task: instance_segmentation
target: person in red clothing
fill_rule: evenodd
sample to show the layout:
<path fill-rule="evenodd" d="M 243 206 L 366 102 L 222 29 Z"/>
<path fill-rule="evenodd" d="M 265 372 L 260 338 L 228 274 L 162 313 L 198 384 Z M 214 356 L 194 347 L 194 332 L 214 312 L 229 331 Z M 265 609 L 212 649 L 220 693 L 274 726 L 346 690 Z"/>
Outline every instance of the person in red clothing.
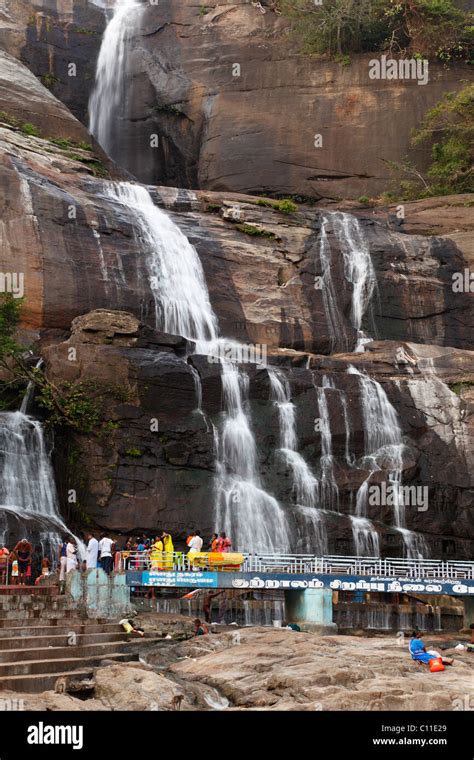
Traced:
<path fill-rule="evenodd" d="M 9 557 L 9 549 L 5 546 L 0 546 L 0 585 L 5 585 L 7 580 L 7 576 Z"/>
<path fill-rule="evenodd" d="M 217 544 L 217 552 L 229 552 L 232 546 L 230 538 L 226 536 L 226 532 L 221 532 Z"/>

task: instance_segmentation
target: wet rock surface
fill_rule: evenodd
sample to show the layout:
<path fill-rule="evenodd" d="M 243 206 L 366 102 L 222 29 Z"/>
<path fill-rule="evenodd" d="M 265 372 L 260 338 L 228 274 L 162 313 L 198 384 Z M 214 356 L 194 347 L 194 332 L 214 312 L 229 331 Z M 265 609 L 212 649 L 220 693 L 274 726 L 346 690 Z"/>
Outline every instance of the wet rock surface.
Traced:
<path fill-rule="evenodd" d="M 76 319 L 70 339 L 43 348 L 47 375 L 56 385 L 66 381 L 110 388 L 104 413 L 111 423 L 106 435 L 91 436 L 75 433 L 54 454 L 60 483 L 77 489 L 84 508 L 97 524 L 113 531 L 134 533 L 164 525 L 181 541 L 191 526 L 210 534 L 214 529 L 214 507 L 210 499 L 215 471 L 215 445 L 212 426 L 222 424 L 222 380 L 218 366 L 199 354 L 188 356 L 187 341 L 153 331 L 128 313 L 100 310 Z M 325 389 L 331 431 L 335 478 L 339 491 L 338 511 L 325 515 L 330 553 L 353 553 L 352 529 L 348 514 L 353 514 L 354 494 L 369 474 L 364 463 L 365 429 L 360 378 L 347 370 L 352 366 L 378 380 L 398 413 L 404 439 L 403 483 L 428 489 L 428 510 L 406 507 L 407 528 L 423 533 L 432 556 L 441 556 L 449 545 L 458 558 L 470 556 L 473 536 L 469 516 L 472 505 L 472 462 L 474 355 L 469 351 L 408 343 L 382 341 L 368 344 L 365 354 L 305 355 L 305 366 L 294 366 L 294 357 L 275 351 L 272 360 L 290 383 L 298 426 L 299 449 L 314 472 L 318 471 L 323 444 L 320 434 L 315 434 L 314 422 L 320 415 L 318 389 L 330 375 L 335 387 Z M 272 400 L 268 369 L 246 364 L 249 381 L 249 397 L 259 454 L 259 465 L 267 490 L 276 496 L 289 516 L 294 510 L 293 483 L 289 469 L 277 451 L 279 444 L 279 416 Z M 374 504 L 366 514 L 377 526 L 385 555 L 398 557 L 403 550 L 400 536 L 393 528 L 393 508 Z M 351 433 L 349 442 L 340 398 L 346 398 Z M 76 470 L 68 468 L 68 447 L 76 452 Z M 202 408 L 199 412 L 196 373 L 202 389 Z M 376 483 L 385 477 L 383 470 L 371 480 Z M 70 349 L 75 349 L 75 361 L 69 361 Z M 297 531 L 290 538 L 298 546 Z M 352 463 L 346 460 L 349 445 Z"/>
<path fill-rule="evenodd" d="M 107 178 L 93 176 L 99 171 L 108 173 L 96 154 L 85 150 L 65 148 L 0 124 L 0 205 L 4 233 L 0 243 L 0 271 L 24 273 L 26 301 L 23 326 L 39 334 L 47 330 L 69 330 L 72 319 L 97 307 L 127 310 L 155 327 L 155 311 L 148 260 L 150 254 L 137 231 L 137 210 L 113 201 L 107 194 Z M 289 215 L 267 205 L 268 201 L 247 196 L 185 191 L 161 187 L 152 189 L 153 202 L 166 209 L 197 250 L 203 266 L 213 308 L 218 317 L 222 334 L 245 342 L 324 353 L 353 349 L 357 333 L 352 325 L 352 287 L 344 272 L 344 254 L 340 241 L 342 215 L 304 206 Z M 392 230 L 382 219 L 366 214 L 359 216 L 359 227 L 376 272 L 377 287 L 362 325 L 369 334 L 380 339 L 405 340 L 464 348 L 473 347 L 473 292 L 453 292 L 453 276 L 468 268 L 471 256 L 463 224 L 440 237 L 425 237 Z M 323 276 L 321 254 L 321 223 L 326 220 L 334 292 L 338 295 L 339 330 L 335 336 L 330 329 L 327 308 L 318 278 Z M 223 218 L 227 209 L 237 209 L 240 223 Z M 261 232 L 257 235 L 246 234 L 252 226 Z M 458 236 L 461 249 L 448 235 Z"/>
<path fill-rule="evenodd" d="M 474 697 L 472 654 L 455 650 L 443 653 L 455 656 L 455 665 L 440 673 L 430 673 L 429 669 L 410 660 L 406 644 L 400 646 L 400 637 L 315 636 L 309 633 L 259 628 L 226 630 L 166 647 L 161 646 L 145 655 L 146 663 L 113 664 L 95 671 L 95 690 L 92 698 L 82 701 L 70 696 L 47 692 L 37 695 L 14 694 L 16 699 L 23 698 L 25 710 L 177 710 L 175 697 L 182 697 L 179 701 L 181 710 L 305 710 L 314 711 L 337 710 L 447 711 L 465 709 L 463 705 Z M 426 636 L 427 648 L 439 648 L 443 638 Z M 9 694 L 1 693 L 0 698 L 7 698 Z"/>

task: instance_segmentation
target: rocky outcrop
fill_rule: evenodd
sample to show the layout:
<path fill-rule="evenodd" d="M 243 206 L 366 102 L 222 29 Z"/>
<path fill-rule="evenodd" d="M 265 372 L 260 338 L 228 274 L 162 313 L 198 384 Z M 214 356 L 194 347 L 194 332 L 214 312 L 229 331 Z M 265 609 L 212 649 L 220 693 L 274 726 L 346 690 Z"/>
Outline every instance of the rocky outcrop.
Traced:
<path fill-rule="evenodd" d="M 469 208 L 470 196 L 445 201 L 457 205 L 451 223 L 435 226 L 436 236 L 426 236 L 429 215 L 443 217 L 440 207 L 407 205 L 404 226 L 390 213 L 357 209 L 349 224 L 358 232 L 348 245 L 347 220 L 332 204 L 328 210 L 306 203 L 282 208 L 267 199 L 232 193 L 150 187 L 152 202 L 167 211 L 197 249 L 222 335 L 262 346 L 287 378 L 296 410 L 299 451 L 315 473 L 320 474 L 324 441 L 314 422 L 322 414 L 318 391 L 328 375 L 334 385 L 325 389 L 339 503 L 326 516 L 328 552 L 354 554 L 352 523 L 355 493 L 370 474 L 375 482 L 390 466 L 371 472 L 363 458 L 366 427 L 362 406 L 360 378 L 348 371 L 351 364 L 379 380 L 398 412 L 405 439 L 403 482 L 429 488 L 429 512 L 410 510 L 406 526 L 423 534 L 434 557 L 470 557 L 473 536 L 467 513 L 473 506 L 472 459 L 473 347 L 471 288 L 454 289 L 453 277 L 470 267 L 469 226 L 460 210 Z M 61 389 L 79 384 L 101 408 L 91 430 L 59 430 L 54 455 L 63 511 L 82 527 L 86 519 L 119 534 L 168 528 L 179 542 L 193 526 L 208 534 L 215 529 L 214 496 L 216 454 L 213 429 L 222 425 L 222 383 L 219 365 L 198 354 L 187 338 L 158 332 L 149 260 L 157 253 L 140 224 L 142 211 L 131 202 L 119 202 L 109 172 L 115 170 L 85 144 L 87 132 L 25 68 L 3 53 L 3 80 L 10 88 L 2 97 L 9 110 L 0 126 L 0 273 L 25 277 L 21 338 L 44 354 L 46 375 Z M 249 407 L 259 450 L 258 468 L 266 490 L 276 497 L 292 521 L 292 545 L 299 550 L 308 527 L 295 522 L 294 482 L 279 455 L 278 413 L 270 396 L 269 372 L 264 366 L 248 365 Z M 351 353 L 356 343 L 353 310 L 353 286 L 347 265 L 360 246 L 369 254 L 378 283 L 361 327 L 375 339 L 363 353 Z M 401 556 L 401 533 L 393 528 L 393 512 L 388 505 L 369 509 L 385 555 Z M 26 88 L 31 87 L 32 112 L 45 121 L 26 128 Z M 350 445 L 341 400 L 344 395 L 350 415 Z M 243 6 L 226 8 L 229 14 L 254 12 Z M 66 495 L 73 491 L 78 497 L 72 508 Z M 202 409 L 198 409 L 198 380 L 202 391 Z"/>
<path fill-rule="evenodd" d="M 59 138 L 65 138 L 75 142 L 87 142 L 91 139 L 86 129 L 71 113 L 31 72 L 28 68 L 0 49 L 0 120 L 4 122 L 12 117 L 19 122 L 33 124 L 43 135 Z"/>
<path fill-rule="evenodd" d="M 65 104 L 79 121 L 87 126 L 88 120 L 87 108 L 89 93 L 94 80 L 96 60 L 106 20 L 104 9 L 88 0 L 58 0 L 46 3 L 41 0 L 5 0 L 0 11 L 0 48 L 24 63 L 55 97 Z"/>
<path fill-rule="evenodd" d="M 455 666 L 442 673 L 442 684 L 409 660 L 405 648 L 401 649 L 395 638 L 372 638 L 368 646 L 367 640 L 346 636 L 317 637 L 307 633 L 298 633 L 288 630 L 275 631 L 255 628 L 211 636 L 177 645 L 177 653 L 182 659 L 169 667 L 169 671 L 180 678 L 182 689 L 212 687 L 229 705 L 229 709 L 280 710 L 448 710 L 461 709 L 460 694 L 472 694 L 472 664 L 469 653 L 455 653 Z M 148 660 L 157 666 L 160 662 L 160 653 L 149 655 Z"/>
<path fill-rule="evenodd" d="M 93 309 L 111 307 L 130 311 L 155 326 L 155 311 L 146 259 L 153 255 L 137 232 L 137 209 L 116 203 L 106 193 L 105 179 L 95 176 L 106 169 L 89 151 L 60 147 L 48 140 L 26 135 L 6 126 L 0 129 L 0 207 L 4 234 L 0 239 L 0 271 L 24 273 L 26 303 L 23 316 L 25 328 L 41 333 L 47 330 L 68 330 L 72 319 Z M 286 214 L 268 205 L 268 200 L 245 196 L 156 188 L 151 191 L 155 204 L 166 208 L 197 249 L 203 265 L 213 307 L 218 316 L 222 334 L 247 342 L 326 353 L 355 346 L 356 334 L 351 324 L 352 285 L 345 276 L 339 215 L 303 205 L 297 211 Z M 468 348 L 473 347 L 473 293 L 453 291 L 453 275 L 469 266 L 470 254 L 463 242 L 464 254 L 447 235 L 432 238 L 406 234 L 364 211 L 359 217 L 362 234 L 376 270 L 378 289 L 373 298 L 372 319 L 365 318 L 365 330 L 379 338 L 415 341 Z M 322 272 L 320 223 L 326 217 L 333 283 L 342 327 L 338 334 L 331 334 L 323 290 L 315 285 Z"/>
<path fill-rule="evenodd" d="M 352 57 L 349 65 L 300 54 L 288 32 L 288 23 L 266 3 L 258 5 L 241 0 L 200 6 L 193 1 L 160 0 L 145 7 L 130 57 L 128 113 L 120 125 L 120 137 L 113 157 L 143 182 L 214 190 L 330 198 L 374 196 L 388 189 L 391 181 L 387 161 L 400 161 L 408 152 L 421 167 L 429 161 L 429 148 L 410 148 L 410 132 L 445 92 L 457 90 L 470 75 L 466 65 L 451 65 L 448 69 L 430 62 L 429 83 L 420 87 L 416 81 L 369 80 L 369 61 L 375 54 Z M 23 61 L 83 123 L 88 123 L 87 104 L 94 80 L 94 69 L 106 20 L 103 10 L 87 0 L 58 1 L 48 8 L 39 0 L 9 0 L 0 20 L 0 46 Z M 150 134 L 159 136 L 159 147 L 150 147 Z M 322 147 L 315 147 L 315 135 L 322 135 Z M 70 76 L 70 64 L 75 66 L 75 76 Z"/>
<path fill-rule="evenodd" d="M 103 310 L 76 320 L 69 340 L 44 348 L 47 377 L 59 387 L 63 383 L 83 384 L 94 398 L 108 388 L 102 423 L 91 435 L 69 434 L 55 452 L 58 479 L 64 500 L 72 488 L 77 492 L 80 508 L 100 526 L 119 533 L 169 529 L 179 543 L 192 527 L 209 534 L 216 529 L 212 494 L 215 472 L 213 425 L 219 428 L 222 422 L 222 387 L 219 367 L 204 356 L 190 353 L 192 346 L 184 340 L 151 331 L 131 315 Z M 334 459 L 334 473 L 339 491 L 339 511 L 326 515 L 329 553 L 354 554 L 352 529 L 348 514 L 353 514 L 356 492 L 368 475 L 364 458 L 365 426 L 359 377 L 346 371 L 352 365 L 379 381 L 398 413 L 405 440 L 403 483 L 426 487 L 428 494 L 427 508 L 406 507 L 407 527 L 423 534 L 433 556 L 470 557 L 473 535 L 469 515 L 473 505 L 473 460 L 474 356 L 472 352 L 407 343 L 373 342 L 363 354 L 321 356 L 275 350 L 270 359 L 287 376 L 296 410 L 299 450 L 315 473 L 319 473 L 322 442 L 321 432 L 315 431 L 315 421 L 321 414 L 317 390 L 328 375 L 335 386 L 325 390 Z M 297 549 L 299 524 L 292 515 L 295 508 L 292 480 L 287 466 L 278 455 L 279 416 L 271 399 L 268 370 L 248 364 L 252 421 L 259 451 L 259 467 L 266 490 L 275 496 L 288 514 L 293 533 L 292 541 Z M 367 514 L 379 531 L 384 555 L 399 556 L 403 551 L 400 533 L 393 529 L 393 509 L 388 505 L 373 505 Z M 351 462 L 347 462 L 347 435 L 340 395 L 344 394 L 349 412 Z M 198 411 L 196 370 L 202 387 L 202 411 Z M 383 468 L 370 479 L 375 483 L 387 476 Z"/>
<path fill-rule="evenodd" d="M 398 637 L 375 637 L 368 640 L 352 636 L 322 637 L 286 629 L 247 628 L 233 629 L 166 647 L 162 646 L 146 653 L 147 664 L 131 663 L 114 664 L 96 669 L 93 697 L 86 700 L 48 692 L 37 695 L 0 692 L 0 698 L 20 700 L 24 710 L 54 711 L 71 710 L 189 711 L 202 710 L 345 711 L 349 710 L 396 711 L 449 711 L 466 709 L 474 697 L 472 682 L 472 656 L 464 651 L 450 650 L 448 655 L 454 655 L 455 665 L 434 677 L 426 670 L 410 660 L 406 647 L 400 648 Z M 439 649 L 443 636 L 426 642 L 426 647 Z M 181 698 L 178 707 L 173 697 Z"/>

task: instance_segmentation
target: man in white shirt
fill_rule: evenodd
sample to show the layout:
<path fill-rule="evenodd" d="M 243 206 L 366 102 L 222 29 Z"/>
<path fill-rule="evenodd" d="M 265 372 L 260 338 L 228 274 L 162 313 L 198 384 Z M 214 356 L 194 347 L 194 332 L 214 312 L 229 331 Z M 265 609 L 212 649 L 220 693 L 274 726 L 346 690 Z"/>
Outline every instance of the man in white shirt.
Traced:
<path fill-rule="evenodd" d="M 115 542 L 111 539 L 107 537 L 105 533 L 101 534 L 101 539 L 98 545 L 99 550 L 100 554 L 100 564 L 102 568 L 108 576 L 112 572 L 113 564 L 112 550 Z"/>
<path fill-rule="evenodd" d="M 203 539 L 202 539 L 199 531 L 196 531 L 192 537 L 188 545 L 189 549 L 188 555 L 190 553 L 200 552 L 202 548 L 203 544 Z"/>
<path fill-rule="evenodd" d="M 77 569 L 78 564 L 77 559 L 77 548 L 74 539 L 70 536 L 66 547 L 66 568 L 67 572 Z"/>
<path fill-rule="evenodd" d="M 91 534 L 86 535 L 88 539 L 87 552 L 86 567 L 88 570 L 97 568 L 98 561 L 99 541 Z"/>

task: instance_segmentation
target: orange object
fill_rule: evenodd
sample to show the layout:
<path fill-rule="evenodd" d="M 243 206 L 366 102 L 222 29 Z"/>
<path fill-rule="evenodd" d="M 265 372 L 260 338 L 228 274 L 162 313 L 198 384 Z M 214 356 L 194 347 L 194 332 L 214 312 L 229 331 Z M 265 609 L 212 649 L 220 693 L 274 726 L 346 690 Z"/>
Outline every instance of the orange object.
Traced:
<path fill-rule="evenodd" d="M 440 672 L 445 670 L 441 657 L 433 659 L 432 658 L 429 662 L 430 671 L 433 672 Z"/>

